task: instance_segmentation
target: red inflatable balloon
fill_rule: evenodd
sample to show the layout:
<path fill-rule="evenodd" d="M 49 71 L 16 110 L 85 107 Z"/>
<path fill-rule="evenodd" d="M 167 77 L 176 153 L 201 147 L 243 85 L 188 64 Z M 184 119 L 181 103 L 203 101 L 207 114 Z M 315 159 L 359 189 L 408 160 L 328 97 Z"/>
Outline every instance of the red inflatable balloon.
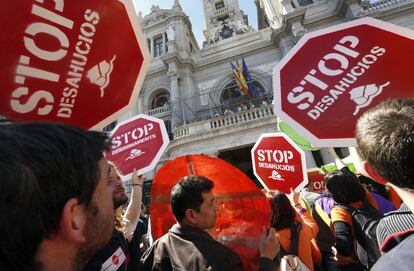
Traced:
<path fill-rule="evenodd" d="M 218 212 L 216 226 L 209 233 L 220 242 L 230 247 L 241 257 L 245 270 L 258 270 L 259 243 L 263 226 L 269 225 L 270 215 L 270 207 L 266 198 L 252 180 L 239 170 L 223 160 L 202 155 L 188 155 L 177 158 L 166 163 L 157 173 L 154 178 L 151 189 L 151 203 L 150 207 L 151 219 L 151 230 L 154 240 L 165 234 L 175 222 L 169 206 L 169 201 L 171 189 L 181 177 L 189 175 L 198 175 L 206 177 L 213 181 L 215 185 L 213 191 L 217 199 Z"/>

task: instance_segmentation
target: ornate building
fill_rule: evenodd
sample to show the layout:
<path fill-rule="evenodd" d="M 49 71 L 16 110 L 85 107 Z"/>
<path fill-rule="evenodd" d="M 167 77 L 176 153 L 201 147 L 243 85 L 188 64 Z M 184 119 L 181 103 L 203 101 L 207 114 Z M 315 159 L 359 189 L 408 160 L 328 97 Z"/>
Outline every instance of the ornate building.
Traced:
<path fill-rule="evenodd" d="M 240 8 L 237 0 L 203 0 L 205 24 L 203 45 L 200 49 L 192 31 L 192 24 L 180 6 L 179 1 L 175 0 L 171 9 L 161 9 L 157 6 L 153 6 L 150 13 L 144 17 L 140 14 L 143 29 L 153 58 L 147 73 L 136 108 L 131 114 L 144 113 L 163 119 L 170 133 L 171 141 L 162 162 L 181 155 L 192 153 L 202 153 L 223 158 L 251 176 L 251 165 L 250 150 L 261 133 L 277 131 L 277 118 L 273 114 L 272 104 L 273 92 L 271 80 L 272 69 L 305 33 L 364 16 L 370 16 L 414 29 L 414 0 L 393 0 L 371 1 L 349 0 L 255 0 L 258 17 L 258 30 L 254 30 L 249 24 L 247 17 Z M 240 94 L 231 69 L 230 62 L 243 57 L 247 63 L 255 86 L 255 92 L 251 91 L 246 95 Z M 331 161 L 325 150 L 307 152 L 307 168 L 318 166 Z"/>

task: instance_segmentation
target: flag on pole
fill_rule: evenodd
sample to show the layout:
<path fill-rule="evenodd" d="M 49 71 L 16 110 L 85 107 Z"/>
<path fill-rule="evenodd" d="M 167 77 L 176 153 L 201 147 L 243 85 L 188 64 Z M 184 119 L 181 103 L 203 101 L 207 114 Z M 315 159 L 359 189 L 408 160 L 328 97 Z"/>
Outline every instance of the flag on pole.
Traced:
<path fill-rule="evenodd" d="M 247 95 L 249 91 L 248 86 L 248 85 L 240 68 L 238 61 L 237 62 L 237 67 L 231 62 L 230 62 L 232 69 L 233 74 L 236 80 L 237 84 L 239 88 L 240 94 L 243 96 Z"/>
<path fill-rule="evenodd" d="M 241 80 L 241 84 L 243 85 L 244 95 L 247 95 L 249 91 L 249 87 L 247 83 L 246 79 L 243 73 L 243 70 L 240 64 L 238 59 L 236 60 L 237 66 L 237 70 Z"/>
<path fill-rule="evenodd" d="M 255 86 L 253 82 L 253 80 L 249 71 L 246 63 L 244 59 L 244 57 L 242 57 L 242 69 L 244 76 L 244 77 L 247 81 L 248 87 L 251 93 L 254 97 L 257 96 L 256 89 L 255 91 Z"/>

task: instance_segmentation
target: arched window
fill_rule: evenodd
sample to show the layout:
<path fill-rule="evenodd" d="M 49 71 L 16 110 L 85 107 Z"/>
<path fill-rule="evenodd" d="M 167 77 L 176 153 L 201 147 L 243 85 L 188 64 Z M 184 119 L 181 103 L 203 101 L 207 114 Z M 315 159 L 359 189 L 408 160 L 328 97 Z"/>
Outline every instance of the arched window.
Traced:
<path fill-rule="evenodd" d="M 227 107 L 251 101 L 253 101 L 257 100 L 261 102 L 261 99 L 264 95 L 265 91 L 263 87 L 259 82 L 255 81 L 253 81 L 254 87 L 255 85 L 255 90 L 253 91 L 249 90 L 248 94 L 243 96 L 240 90 L 240 89 L 235 80 L 232 81 L 232 82 L 227 85 L 226 86 L 223 91 L 221 97 L 221 102 L 223 106 L 223 107 Z"/>
<path fill-rule="evenodd" d="M 170 95 L 168 91 L 164 90 L 163 91 L 159 93 L 152 99 L 151 104 L 151 109 L 153 109 L 157 108 L 162 107 L 166 104 L 168 104 L 170 99 Z"/>
<path fill-rule="evenodd" d="M 154 40 L 154 57 L 158 57 L 162 55 L 163 53 L 163 40 L 162 35 L 155 37 Z"/>

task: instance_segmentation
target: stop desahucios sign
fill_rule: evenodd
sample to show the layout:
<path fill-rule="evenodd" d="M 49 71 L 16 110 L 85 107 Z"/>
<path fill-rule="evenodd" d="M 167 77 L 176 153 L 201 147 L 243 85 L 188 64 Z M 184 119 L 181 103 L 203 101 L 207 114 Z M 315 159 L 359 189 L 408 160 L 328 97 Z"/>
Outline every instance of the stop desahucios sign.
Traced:
<path fill-rule="evenodd" d="M 100 129 L 115 120 L 129 109 L 129 105 L 136 102 L 146 71 L 150 56 L 138 19 L 131 0 L 69 0 L 42 1 L 28 0 L 3 0 L 0 11 L 2 22 L 0 26 L 0 60 L 0 80 L 1 84 L 0 115 L 13 120 L 40 121 L 50 121 L 68 123 L 88 129 L 93 128 Z"/>
<path fill-rule="evenodd" d="M 142 114 L 139 115 L 120 123 L 116 126 L 111 134 L 111 141 L 112 145 L 106 153 L 106 158 L 115 164 L 122 176 L 130 177 L 134 169 L 136 169 L 138 175 L 145 173 L 151 170 L 155 167 L 169 143 L 168 134 L 163 120 Z"/>
<path fill-rule="evenodd" d="M 260 136 L 251 150 L 252 161 L 254 174 L 262 184 L 266 190 L 278 190 L 288 194 L 291 188 L 299 192 L 308 182 L 305 158 L 305 154 L 302 149 L 297 146 L 285 133 L 265 133 Z"/>
<path fill-rule="evenodd" d="M 356 145 L 354 131 L 356 122 L 360 115 L 370 108 L 389 98 L 402 98 L 413 97 L 414 89 L 413 70 L 414 56 L 413 52 L 414 42 L 414 31 L 372 18 L 367 17 L 306 34 L 299 41 L 273 70 L 273 77 L 275 96 L 275 114 L 281 117 L 290 126 L 314 145 L 320 147 L 343 147 Z"/>

